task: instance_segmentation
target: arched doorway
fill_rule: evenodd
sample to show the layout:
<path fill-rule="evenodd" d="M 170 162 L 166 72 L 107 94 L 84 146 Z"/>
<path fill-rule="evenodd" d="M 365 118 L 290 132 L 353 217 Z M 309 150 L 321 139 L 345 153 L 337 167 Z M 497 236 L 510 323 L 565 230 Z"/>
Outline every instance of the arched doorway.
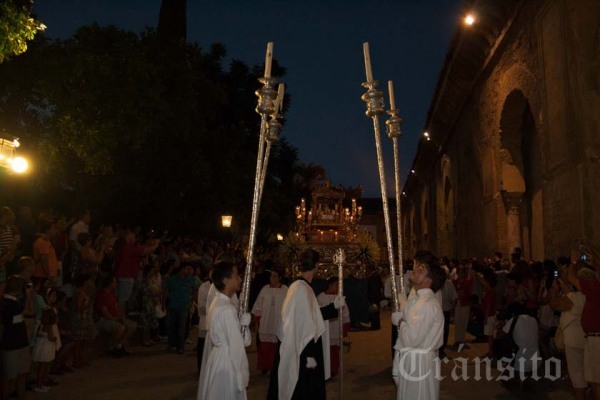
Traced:
<path fill-rule="evenodd" d="M 543 217 L 543 172 L 539 138 L 534 119 L 529 102 L 520 90 L 514 90 L 507 96 L 502 111 L 500 123 L 500 131 L 501 153 L 505 155 L 502 159 L 503 171 L 512 171 L 509 173 L 503 172 L 503 192 L 509 220 L 507 236 L 515 235 L 510 232 L 511 218 L 518 223 L 519 237 L 510 237 L 506 239 L 510 247 L 521 247 L 525 258 L 541 260 L 544 258 Z M 515 179 L 520 184 L 515 184 Z M 520 246 L 514 245 L 520 242 Z M 513 248 L 507 249 L 512 252 Z"/>

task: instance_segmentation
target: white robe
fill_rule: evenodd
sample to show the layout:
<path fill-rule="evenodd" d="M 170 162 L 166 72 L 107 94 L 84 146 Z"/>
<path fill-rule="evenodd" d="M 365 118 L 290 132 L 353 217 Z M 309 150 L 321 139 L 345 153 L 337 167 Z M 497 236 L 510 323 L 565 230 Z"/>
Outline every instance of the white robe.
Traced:
<path fill-rule="evenodd" d="M 393 366 L 393 376 L 398 385 L 397 400 L 435 400 L 439 398 L 439 381 L 436 377 L 439 364 L 434 361 L 443 342 L 443 334 L 444 318 L 440 303 L 431 289 L 420 289 L 416 293 L 412 292 L 407 301 L 404 311 L 403 319 L 400 323 L 398 338 L 394 347 L 395 351 Z"/>
<path fill-rule="evenodd" d="M 288 290 L 287 286 L 283 285 L 279 288 L 274 288 L 269 285 L 265 285 L 261 290 L 256 300 L 252 309 L 252 315 L 260 316 L 259 333 L 260 342 L 266 342 L 277 343 L 278 339 L 277 335 L 281 319 L 281 309 Z"/>
<path fill-rule="evenodd" d="M 316 342 L 321 336 L 323 345 L 325 379 L 330 379 L 329 338 L 327 332 L 326 325 L 323 319 L 320 308 L 312 288 L 305 280 L 297 280 L 289 287 L 282 309 L 282 322 L 278 335 L 280 342 L 280 361 L 278 369 L 278 386 L 279 400 L 288 400 L 292 398 L 299 374 L 300 355 L 311 340 Z"/>
<path fill-rule="evenodd" d="M 207 307 L 208 293 L 212 284 L 210 281 L 206 281 L 199 287 L 198 292 L 197 304 L 199 317 L 198 333 L 198 337 L 205 338 L 207 330 L 206 323 L 206 316 L 208 309 L 209 303 Z"/>
<path fill-rule="evenodd" d="M 231 299 L 222 293 L 218 293 L 207 312 L 207 324 L 208 330 L 206 342 L 211 342 L 211 348 L 206 363 L 201 370 L 198 389 L 197 400 L 246 400 L 246 390 L 249 380 L 249 367 L 240 325 L 236 310 L 231 303 Z"/>
<path fill-rule="evenodd" d="M 217 291 L 215 286 L 211 282 L 208 292 L 206 301 L 206 305 L 207 315 L 209 309 L 213 302 L 220 292 Z M 208 356 L 212 349 L 212 342 L 209 340 L 205 340 L 201 363 L 201 371 L 203 370 L 206 364 Z M 237 315 L 239 308 L 239 299 L 236 292 L 229 300 L 233 307 Z M 208 331 L 208 315 L 206 321 L 206 328 Z M 249 334 L 249 329 L 245 331 Z"/>

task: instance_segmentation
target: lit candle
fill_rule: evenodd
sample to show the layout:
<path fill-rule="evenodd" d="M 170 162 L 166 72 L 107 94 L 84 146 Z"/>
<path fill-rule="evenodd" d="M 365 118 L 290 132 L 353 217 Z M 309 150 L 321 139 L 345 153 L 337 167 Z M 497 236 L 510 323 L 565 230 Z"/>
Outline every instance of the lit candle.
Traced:
<path fill-rule="evenodd" d="M 338 240 L 338 233 L 339 232 L 335 231 L 335 240 L 336 244 Z"/>
<path fill-rule="evenodd" d="M 264 74 L 265 78 L 270 78 L 271 76 L 272 59 L 273 51 L 273 42 L 268 42 L 266 54 L 265 65 L 265 70 Z"/>
<path fill-rule="evenodd" d="M 391 110 L 395 110 L 395 103 L 394 92 L 393 83 L 390 79 L 388 82 L 388 90 L 389 94 L 390 108 Z"/>
<path fill-rule="evenodd" d="M 363 43 L 363 49 L 365 66 L 366 72 L 366 78 L 369 83 L 373 81 L 373 76 L 371 66 L 370 55 L 369 46 L 368 42 L 364 42 L 366 43 Z"/>

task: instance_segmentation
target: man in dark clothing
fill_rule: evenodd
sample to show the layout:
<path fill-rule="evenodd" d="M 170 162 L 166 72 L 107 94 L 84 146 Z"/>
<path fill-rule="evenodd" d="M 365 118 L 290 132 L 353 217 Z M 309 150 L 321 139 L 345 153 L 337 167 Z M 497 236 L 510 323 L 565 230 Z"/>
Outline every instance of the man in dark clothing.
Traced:
<path fill-rule="evenodd" d="M 367 293 L 369 304 L 369 321 L 371 325 L 370 330 L 378 330 L 381 328 L 380 319 L 380 314 L 381 302 L 385 300 L 384 289 L 384 285 L 383 283 L 389 273 L 389 268 L 385 268 L 380 271 L 375 271 L 368 280 Z"/>

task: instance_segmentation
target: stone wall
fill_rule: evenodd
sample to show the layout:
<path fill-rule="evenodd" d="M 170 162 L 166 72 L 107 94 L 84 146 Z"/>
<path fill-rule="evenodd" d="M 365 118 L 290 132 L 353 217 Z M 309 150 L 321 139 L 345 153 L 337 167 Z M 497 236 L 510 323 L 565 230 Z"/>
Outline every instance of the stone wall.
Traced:
<path fill-rule="evenodd" d="M 600 243 L 600 184 L 600 2 L 588 0 L 530 0 L 518 2 L 505 2 L 502 10 L 499 2 L 479 1 L 478 6 L 487 6 L 486 15 L 496 16 L 495 25 L 483 27 L 481 32 L 467 32 L 460 28 L 451 46 L 430 111 L 425 129 L 431 129 L 431 142 L 422 142 L 413 164 L 416 174 L 410 177 L 405 186 L 404 219 L 416 216 L 412 234 L 405 231 L 407 253 L 426 246 L 439 254 L 455 256 L 489 256 L 497 249 L 507 255 L 517 246 L 522 248 L 526 258 L 541 259 L 565 254 L 583 238 L 596 245 Z M 470 88 L 462 95 L 455 88 Z M 475 50 L 488 49 L 484 57 Z M 412 225 L 405 220 L 405 228 Z"/>

